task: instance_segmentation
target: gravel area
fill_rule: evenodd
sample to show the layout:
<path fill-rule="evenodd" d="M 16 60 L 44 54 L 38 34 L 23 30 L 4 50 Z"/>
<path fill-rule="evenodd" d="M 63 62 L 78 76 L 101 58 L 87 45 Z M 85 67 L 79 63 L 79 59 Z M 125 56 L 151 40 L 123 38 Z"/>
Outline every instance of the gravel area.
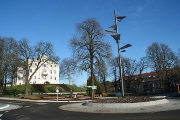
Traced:
<path fill-rule="evenodd" d="M 59 109 L 70 111 L 81 112 L 98 113 L 149 113 L 163 111 L 175 110 L 180 109 L 180 100 L 172 99 L 166 100 L 168 99 L 162 99 L 160 100 L 151 101 L 147 102 L 131 103 L 99 103 L 89 102 L 85 101 L 84 103 L 76 103 L 64 105 L 59 107 Z"/>

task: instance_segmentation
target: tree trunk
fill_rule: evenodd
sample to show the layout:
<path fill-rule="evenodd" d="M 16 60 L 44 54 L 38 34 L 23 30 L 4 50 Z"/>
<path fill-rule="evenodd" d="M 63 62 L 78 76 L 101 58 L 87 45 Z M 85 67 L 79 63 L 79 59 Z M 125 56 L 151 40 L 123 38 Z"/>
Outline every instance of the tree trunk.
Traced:
<path fill-rule="evenodd" d="M 4 85 L 4 77 L 3 77 L 4 75 L 1 70 L 0 77 L 0 95 L 3 95 Z"/>
<path fill-rule="evenodd" d="M 26 74 L 30 74 L 26 72 L 25 85 L 25 97 L 24 95 L 25 98 L 28 97 L 28 75 Z"/>
<path fill-rule="evenodd" d="M 106 79 L 104 74 L 103 81 L 106 94 L 107 92 Z"/>
<path fill-rule="evenodd" d="M 28 83 L 29 73 L 28 60 L 27 58 L 26 63 L 26 71 L 25 84 L 25 95 L 24 96 L 25 98 L 28 97 L 28 85 L 29 81 Z"/>
<path fill-rule="evenodd" d="M 94 48 L 93 44 L 93 40 L 91 38 L 90 40 L 90 47 L 91 45 L 90 50 L 90 64 L 91 74 L 91 78 L 92 86 L 94 86 L 94 75 L 93 62 L 94 62 L 93 59 L 94 55 L 93 57 L 93 46 Z M 92 99 L 94 99 L 94 89 L 92 89 Z"/>
<path fill-rule="evenodd" d="M 71 80 L 70 73 L 68 69 L 68 80 L 70 86 Z"/>
<path fill-rule="evenodd" d="M 0 79 L 0 96 L 4 95 L 3 94 L 3 79 Z"/>
<path fill-rule="evenodd" d="M 117 92 L 117 81 L 116 70 L 116 66 L 114 70 L 115 83 L 115 92 Z"/>
<path fill-rule="evenodd" d="M 93 66 L 93 58 L 91 56 L 91 82 L 93 87 L 94 85 L 94 74 L 93 71 L 94 73 Z M 92 96 L 92 99 L 94 99 L 94 89 L 92 89 L 92 94 L 91 92 Z"/>

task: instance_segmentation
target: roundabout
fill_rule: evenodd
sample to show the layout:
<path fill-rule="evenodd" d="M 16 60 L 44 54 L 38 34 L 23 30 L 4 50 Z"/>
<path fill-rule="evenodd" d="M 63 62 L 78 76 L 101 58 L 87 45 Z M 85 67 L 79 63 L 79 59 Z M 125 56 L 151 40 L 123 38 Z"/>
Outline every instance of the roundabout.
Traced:
<path fill-rule="evenodd" d="M 132 103 L 95 103 L 86 101 L 83 103 L 76 103 L 64 105 L 59 107 L 59 109 L 69 111 L 79 112 L 96 113 L 151 113 L 163 111 L 176 110 L 180 109 L 180 100 L 178 99 L 163 99 L 159 100 L 146 102 Z"/>

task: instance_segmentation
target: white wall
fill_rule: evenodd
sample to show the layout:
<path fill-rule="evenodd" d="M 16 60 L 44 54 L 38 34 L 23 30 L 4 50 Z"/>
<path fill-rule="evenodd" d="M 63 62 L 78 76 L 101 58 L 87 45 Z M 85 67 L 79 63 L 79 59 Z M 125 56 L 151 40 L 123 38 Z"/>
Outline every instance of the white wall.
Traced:
<path fill-rule="evenodd" d="M 51 63 L 52 62 L 47 62 L 41 66 L 36 72 L 33 76 L 30 82 L 28 83 L 31 84 L 44 84 L 46 81 L 50 83 L 51 84 L 59 84 L 59 64 Z M 22 75 L 25 73 L 22 68 L 19 68 L 17 72 L 17 76 L 18 75 L 16 86 L 17 85 L 25 84 L 25 75 Z M 34 62 L 30 69 L 30 73 L 29 78 L 31 74 L 32 75 L 36 68 L 37 62 Z"/>

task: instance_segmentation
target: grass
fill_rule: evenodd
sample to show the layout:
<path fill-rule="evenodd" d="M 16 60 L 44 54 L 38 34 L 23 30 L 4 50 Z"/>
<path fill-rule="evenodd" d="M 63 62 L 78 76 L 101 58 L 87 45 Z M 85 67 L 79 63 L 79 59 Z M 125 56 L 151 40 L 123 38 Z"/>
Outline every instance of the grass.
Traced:
<path fill-rule="evenodd" d="M 66 85 L 74 91 L 72 92 L 86 92 L 86 88 L 83 88 L 71 85 Z"/>
<path fill-rule="evenodd" d="M 48 84 L 50 85 L 45 85 L 44 88 L 47 94 L 48 93 L 55 93 L 56 91 L 56 85 L 52 85 Z M 61 87 L 59 87 L 59 92 L 67 92 Z"/>

